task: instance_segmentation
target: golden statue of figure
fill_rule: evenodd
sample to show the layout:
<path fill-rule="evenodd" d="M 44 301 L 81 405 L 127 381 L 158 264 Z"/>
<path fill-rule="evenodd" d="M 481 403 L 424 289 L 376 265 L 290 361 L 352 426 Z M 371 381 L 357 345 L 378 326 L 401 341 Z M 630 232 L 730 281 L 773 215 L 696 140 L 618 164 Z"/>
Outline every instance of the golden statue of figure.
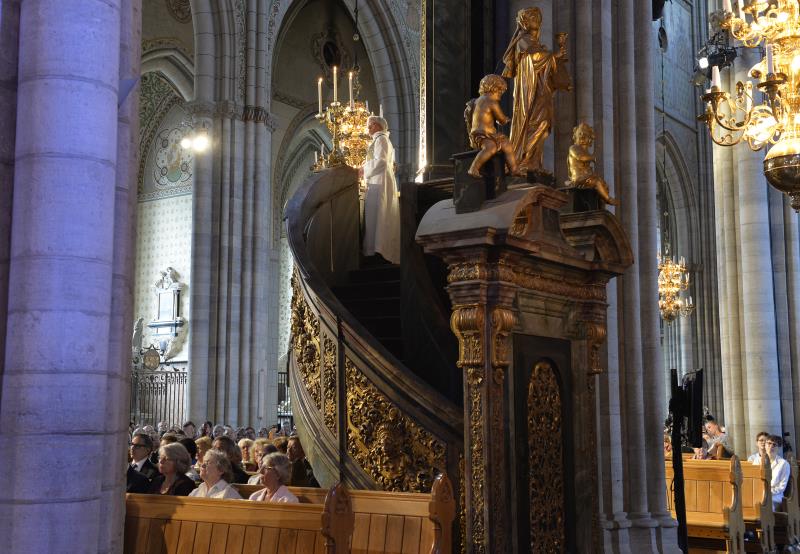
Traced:
<path fill-rule="evenodd" d="M 594 140 L 594 132 L 591 126 L 583 122 L 573 129 L 573 145 L 569 148 L 568 159 L 568 166 L 570 181 L 565 182 L 567 186 L 579 188 L 591 188 L 596 190 L 601 199 L 607 204 L 618 205 L 618 201 L 610 197 L 607 183 L 594 171 L 595 157 L 590 151 Z"/>
<path fill-rule="evenodd" d="M 558 52 L 553 53 L 540 43 L 540 36 L 542 16 L 539 8 L 534 7 L 520 10 L 517 15 L 517 28 L 503 57 L 504 66 L 503 77 L 513 77 L 514 81 L 512 122 L 510 138 L 521 171 L 543 170 L 543 145 L 551 130 L 554 113 L 553 99 L 557 90 L 571 90 L 570 78 L 566 68 L 566 33 L 560 33 L 556 36 L 559 48 Z"/>
<path fill-rule="evenodd" d="M 505 124 L 510 120 L 503 111 L 499 103 L 500 99 L 507 89 L 507 85 L 504 79 L 498 75 L 490 74 L 481 79 L 479 86 L 479 97 L 468 104 L 467 113 L 468 117 L 470 142 L 473 147 L 480 149 L 468 171 L 470 175 L 477 178 L 481 177 L 480 170 L 499 150 L 505 154 L 505 162 L 511 174 L 517 174 L 518 166 L 513 148 L 506 135 L 498 132 L 495 123 Z"/>

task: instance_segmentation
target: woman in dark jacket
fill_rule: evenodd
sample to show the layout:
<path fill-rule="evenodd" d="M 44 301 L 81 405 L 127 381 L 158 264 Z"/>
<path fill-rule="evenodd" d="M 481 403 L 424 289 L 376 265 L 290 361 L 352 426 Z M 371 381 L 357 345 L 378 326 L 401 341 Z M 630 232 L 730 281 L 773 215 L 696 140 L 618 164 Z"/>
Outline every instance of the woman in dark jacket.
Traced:
<path fill-rule="evenodd" d="M 186 448 L 178 442 L 164 445 L 159 450 L 158 468 L 161 475 L 153 479 L 149 492 L 151 494 L 186 496 L 195 489 L 195 484 L 186 474 L 191 464 L 191 458 Z"/>

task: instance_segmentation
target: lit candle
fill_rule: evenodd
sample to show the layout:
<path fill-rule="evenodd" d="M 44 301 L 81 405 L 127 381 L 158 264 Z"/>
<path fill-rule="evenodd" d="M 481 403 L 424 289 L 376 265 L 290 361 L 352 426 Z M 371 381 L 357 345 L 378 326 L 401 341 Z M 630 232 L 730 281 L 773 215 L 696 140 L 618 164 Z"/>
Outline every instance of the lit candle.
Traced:
<path fill-rule="evenodd" d="M 333 66 L 333 101 L 335 104 L 338 100 L 338 88 L 337 79 L 338 75 L 337 74 L 338 70 L 337 66 Z"/>
<path fill-rule="evenodd" d="M 383 113 L 383 109 L 382 104 L 379 104 L 379 116 L 382 118 L 384 114 Z"/>
<path fill-rule="evenodd" d="M 368 99 L 365 103 L 366 109 L 367 112 L 372 113 L 369 110 L 369 104 Z"/>
<path fill-rule="evenodd" d="M 349 78 L 349 104 L 351 109 L 353 109 L 354 105 L 353 96 L 353 73 L 354 72 L 350 71 L 348 76 Z"/>
<path fill-rule="evenodd" d="M 773 74 L 774 72 L 773 52 L 772 45 L 768 44 L 766 47 L 766 54 L 767 74 Z"/>
<path fill-rule="evenodd" d="M 318 81 L 318 110 L 320 117 L 322 114 L 322 88 L 323 78 L 319 76 Z"/>
<path fill-rule="evenodd" d="M 314 154 L 315 158 L 315 162 L 314 162 L 316 166 L 318 163 L 318 154 L 315 150 Z"/>
<path fill-rule="evenodd" d="M 723 0 L 723 10 L 726 12 L 732 12 L 731 0 Z"/>
<path fill-rule="evenodd" d="M 719 91 L 721 88 L 721 81 L 720 76 L 719 67 L 715 65 L 712 68 L 712 81 L 711 79 L 712 90 L 715 86 Z"/>
<path fill-rule="evenodd" d="M 320 149 L 320 156 L 323 157 L 324 157 L 324 153 L 325 147 L 324 143 L 322 143 Z"/>
<path fill-rule="evenodd" d="M 738 8 L 740 17 L 743 17 L 744 15 L 744 0 L 738 0 L 737 5 L 738 3 Z"/>
<path fill-rule="evenodd" d="M 751 111 L 752 105 L 752 87 L 748 80 L 745 90 L 745 109 L 748 114 Z"/>

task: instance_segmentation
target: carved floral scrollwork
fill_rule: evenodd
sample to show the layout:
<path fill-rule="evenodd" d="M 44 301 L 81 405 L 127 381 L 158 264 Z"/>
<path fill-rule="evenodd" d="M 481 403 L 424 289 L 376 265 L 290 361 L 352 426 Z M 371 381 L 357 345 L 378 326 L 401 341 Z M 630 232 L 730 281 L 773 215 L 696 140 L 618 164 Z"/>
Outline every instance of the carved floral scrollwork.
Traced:
<path fill-rule="evenodd" d="M 475 381 L 477 385 L 483 379 L 484 352 L 482 335 L 484 327 L 485 313 L 484 307 L 476 304 L 455 307 L 451 317 L 451 328 L 459 342 L 459 359 L 456 365 L 460 368 L 468 370 L 468 378 L 470 382 Z"/>
<path fill-rule="evenodd" d="M 336 380 L 337 348 L 335 343 L 326 336 L 323 342 L 323 359 L 322 374 L 323 396 L 323 414 L 325 425 L 335 436 L 337 427 L 336 397 L 337 395 Z"/>
<path fill-rule="evenodd" d="M 589 349 L 589 375 L 596 375 L 604 372 L 600 359 L 600 350 L 602 345 L 606 338 L 607 334 L 606 325 L 599 323 L 586 323 L 586 332 Z"/>
<path fill-rule="evenodd" d="M 350 455 L 384 490 L 399 492 L 430 492 L 435 475 L 446 470 L 446 444 L 435 437 L 405 415 L 362 374 L 352 361 L 345 357 L 345 374 L 347 414 L 347 447 Z"/>
<path fill-rule="evenodd" d="M 565 526 L 564 488 L 561 401 L 560 390 L 555 370 L 548 361 L 539 361 L 533 368 L 528 388 L 527 409 L 530 515 L 531 553 L 563 552 L 565 545 Z"/>
<path fill-rule="evenodd" d="M 454 263 L 450 265 L 447 280 L 449 284 L 470 281 L 500 281 L 514 284 L 522 288 L 570 298 L 576 300 L 599 301 L 606 302 L 606 289 L 604 283 L 588 283 L 574 282 L 543 275 L 528 267 L 514 267 L 501 260 L 495 263 L 467 262 Z"/>
<path fill-rule="evenodd" d="M 291 342 L 300 378 L 318 410 L 322 410 L 320 365 L 320 329 L 319 320 L 307 304 L 300 286 L 296 272 L 292 278 L 291 334 Z"/>

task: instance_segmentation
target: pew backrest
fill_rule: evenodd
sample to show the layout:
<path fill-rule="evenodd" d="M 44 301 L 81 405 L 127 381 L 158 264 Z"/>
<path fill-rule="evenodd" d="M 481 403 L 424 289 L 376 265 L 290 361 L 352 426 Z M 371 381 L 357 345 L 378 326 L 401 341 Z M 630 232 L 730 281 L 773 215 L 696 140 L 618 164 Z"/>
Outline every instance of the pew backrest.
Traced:
<path fill-rule="evenodd" d="M 352 536 L 354 518 L 348 492 L 342 485 L 331 488 L 324 504 L 284 504 L 258 503 L 240 500 L 229 500 L 153 495 L 127 494 L 124 554 L 150 554 L 155 552 L 170 554 L 347 554 Z"/>
<path fill-rule="evenodd" d="M 450 553 L 452 549 L 452 523 L 455 516 L 455 503 L 451 483 L 444 474 L 436 478 L 430 494 L 404 493 L 364 490 L 349 490 L 355 520 L 352 543 L 352 554 L 377 554 L 398 552 L 420 554 Z M 319 503 L 324 501 L 325 489 L 289 487 L 302 503 Z M 241 495 L 246 497 L 263 487 L 251 485 L 235 485 Z"/>
<path fill-rule="evenodd" d="M 733 456 L 728 460 L 720 461 L 698 460 L 684 460 L 683 466 L 684 474 L 684 487 L 687 519 L 700 522 L 707 519 L 710 523 L 717 522 L 721 518 L 727 530 L 728 552 L 744 552 L 744 539 L 745 529 L 741 497 L 742 477 L 741 465 L 737 457 Z M 674 515 L 675 510 L 672 492 L 674 477 L 670 462 L 666 466 L 666 479 L 668 491 L 668 506 Z"/>
<path fill-rule="evenodd" d="M 800 545 L 800 505 L 798 502 L 798 468 L 797 461 L 792 453 L 788 453 L 786 459 L 790 467 L 790 478 L 784 496 L 781 509 L 786 515 L 787 537 L 791 545 Z"/>

